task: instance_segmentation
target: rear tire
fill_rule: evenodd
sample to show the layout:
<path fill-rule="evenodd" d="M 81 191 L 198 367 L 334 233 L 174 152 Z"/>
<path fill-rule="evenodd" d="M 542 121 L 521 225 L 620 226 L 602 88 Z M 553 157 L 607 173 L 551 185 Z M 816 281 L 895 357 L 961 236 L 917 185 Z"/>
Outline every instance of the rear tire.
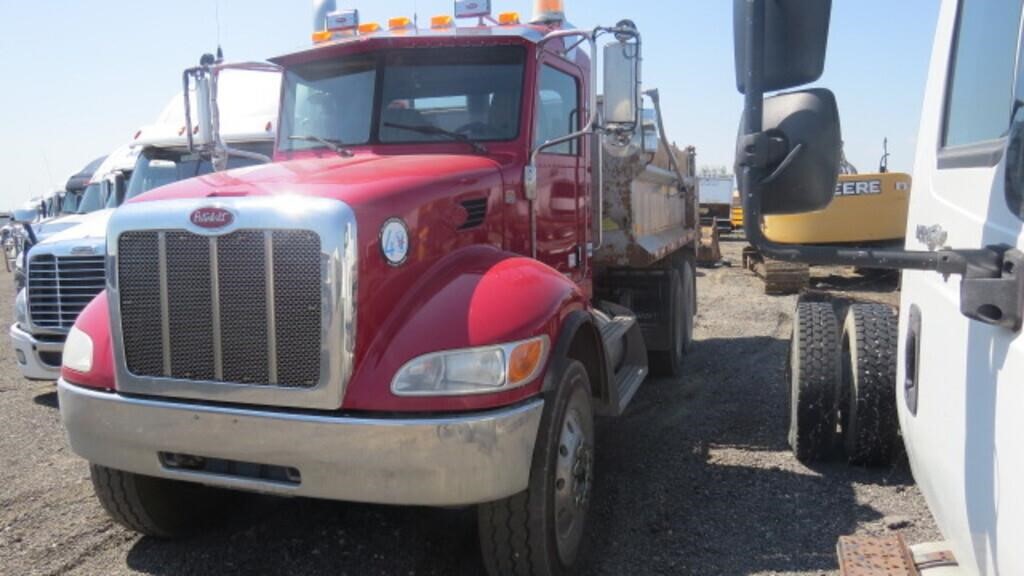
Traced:
<path fill-rule="evenodd" d="M 669 328 L 669 349 L 649 352 L 649 359 L 652 372 L 655 376 L 678 379 L 684 375 L 684 358 L 692 344 L 697 301 L 696 296 L 696 281 L 695 260 L 691 252 L 674 256 L 667 272 L 669 276 Z"/>
<path fill-rule="evenodd" d="M 559 576 L 572 573 L 582 544 L 593 478 L 594 429 L 592 412 L 590 383 L 586 370 L 580 362 L 572 361 L 564 372 L 557 390 L 545 406 L 535 447 L 528 490 L 497 502 L 480 505 L 478 509 L 479 534 L 482 556 L 488 573 L 492 576 L 530 575 L 535 576 Z"/>
<path fill-rule="evenodd" d="M 842 375 L 836 395 L 840 400 L 840 421 L 845 451 L 849 462 L 854 465 L 877 466 L 892 462 L 899 443 L 896 389 L 898 321 L 895 311 L 889 306 L 878 304 L 853 304 L 850 308 L 844 324 L 842 343 Z"/>
<path fill-rule="evenodd" d="M 683 285 L 685 310 L 683 314 L 684 324 L 683 354 L 688 353 L 692 345 L 694 334 L 694 325 L 697 312 L 697 294 L 695 257 L 692 253 L 687 251 L 679 259 L 680 278 Z"/>
<path fill-rule="evenodd" d="M 198 484 L 151 477 L 90 464 L 90 470 L 95 495 L 111 518 L 127 528 L 145 535 L 163 539 L 169 539 L 187 536 L 218 520 L 231 499 L 225 497 L 226 492 Z"/>
<path fill-rule="evenodd" d="M 835 444 L 837 411 L 836 387 L 841 378 L 840 369 L 841 363 L 837 320 L 831 305 L 827 303 L 809 302 L 799 302 L 797 308 L 790 348 L 789 367 L 789 418 L 788 441 L 797 459 L 803 462 L 811 462 L 823 460 L 829 456 Z"/>

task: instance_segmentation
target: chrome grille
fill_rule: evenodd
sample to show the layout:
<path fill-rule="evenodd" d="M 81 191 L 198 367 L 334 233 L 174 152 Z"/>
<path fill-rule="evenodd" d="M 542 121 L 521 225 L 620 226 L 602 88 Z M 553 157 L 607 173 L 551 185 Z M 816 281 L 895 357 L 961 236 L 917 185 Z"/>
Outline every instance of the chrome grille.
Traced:
<path fill-rule="evenodd" d="M 321 239 L 315 232 L 284 230 L 241 230 L 221 236 L 207 237 L 184 231 L 153 231 L 125 232 L 118 237 L 118 278 L 123 345 L 127 369 L 136 376 L 164 377 L 178 380 L 220 382 L 249 385 L 312 388 L 320 382 L 320 357 L 322 328 L 321 261 Z"/>
<path fill-rule="evenodd" d="M 40 328 L 65 331 L 70 329 L 81 312 L 92 299 L 103 290 L 105 282 L 104 256 L 56 256 L 52 254 L 33 255 L 29 264 L 28 297 L 29 311 L 32 324 Z"/>

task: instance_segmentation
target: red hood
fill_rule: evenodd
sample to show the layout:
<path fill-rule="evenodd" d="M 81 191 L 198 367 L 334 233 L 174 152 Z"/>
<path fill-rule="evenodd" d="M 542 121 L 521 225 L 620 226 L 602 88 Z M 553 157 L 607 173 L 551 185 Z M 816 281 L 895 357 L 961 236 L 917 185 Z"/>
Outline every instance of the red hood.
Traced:
<path fill-rule="evenodd" d="M 464 185 L 498 175 L 499 164 L 486 157 L 462 155 L 420 155 L 380 156 L 372 154 L 360 154 L 352 158 L 330 157 L 309 158 L 238 169 L 226 172 L 207 175 L 167 185 L 145 194 L 132 201 L 148 201 L 202 197 L 295 194 L 339 199 L 351 205 L 360 205 L 393 193 L 436 185 L 454 180 Z"/>

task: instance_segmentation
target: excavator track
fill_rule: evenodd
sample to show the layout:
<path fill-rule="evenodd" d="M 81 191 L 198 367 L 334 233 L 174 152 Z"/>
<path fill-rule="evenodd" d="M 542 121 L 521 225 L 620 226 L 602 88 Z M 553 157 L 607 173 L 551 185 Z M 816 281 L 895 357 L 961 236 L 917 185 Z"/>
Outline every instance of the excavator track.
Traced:
<path fill-rule="evenodd" d="M 765 293 L 771 295 L 785 295 L 798 293 L 809 286 L 809 265 L 802 263 L 796 263 L 764 258 L 762 254 L 752 247 L 745 247 L 743 253 L 743 264 L 745 268 L 753 272 L 763 280 L 765 285 Z"/>

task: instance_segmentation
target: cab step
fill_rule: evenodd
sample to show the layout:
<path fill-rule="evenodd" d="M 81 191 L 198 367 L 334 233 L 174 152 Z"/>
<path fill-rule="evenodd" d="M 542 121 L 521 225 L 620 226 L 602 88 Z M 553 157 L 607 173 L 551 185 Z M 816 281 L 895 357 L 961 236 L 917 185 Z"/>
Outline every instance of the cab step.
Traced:
<path fill-rule="evenodd" d="M 910 548 L 900 534 L 890 534 L 882 536 L 845 536 L 840 538 L 837 547 L 841 576 L 954 576 L 962 574 L 953 554 L 947 550 L 944 544 L 926 544 Z"/>
<path fill-rule="evenodd" d="M 618 416 L 623 414 L 648 374 L 647 351 L 641 327 L 635 315 L 627 308 L 611 303 L 603 302 L 600 310 L 595 310 L 594 315 L 606 353 L 606 373 L 613 375 L 612 383 L 607 403 L 596 408 L 599 414 L 609 416 Z"/>

